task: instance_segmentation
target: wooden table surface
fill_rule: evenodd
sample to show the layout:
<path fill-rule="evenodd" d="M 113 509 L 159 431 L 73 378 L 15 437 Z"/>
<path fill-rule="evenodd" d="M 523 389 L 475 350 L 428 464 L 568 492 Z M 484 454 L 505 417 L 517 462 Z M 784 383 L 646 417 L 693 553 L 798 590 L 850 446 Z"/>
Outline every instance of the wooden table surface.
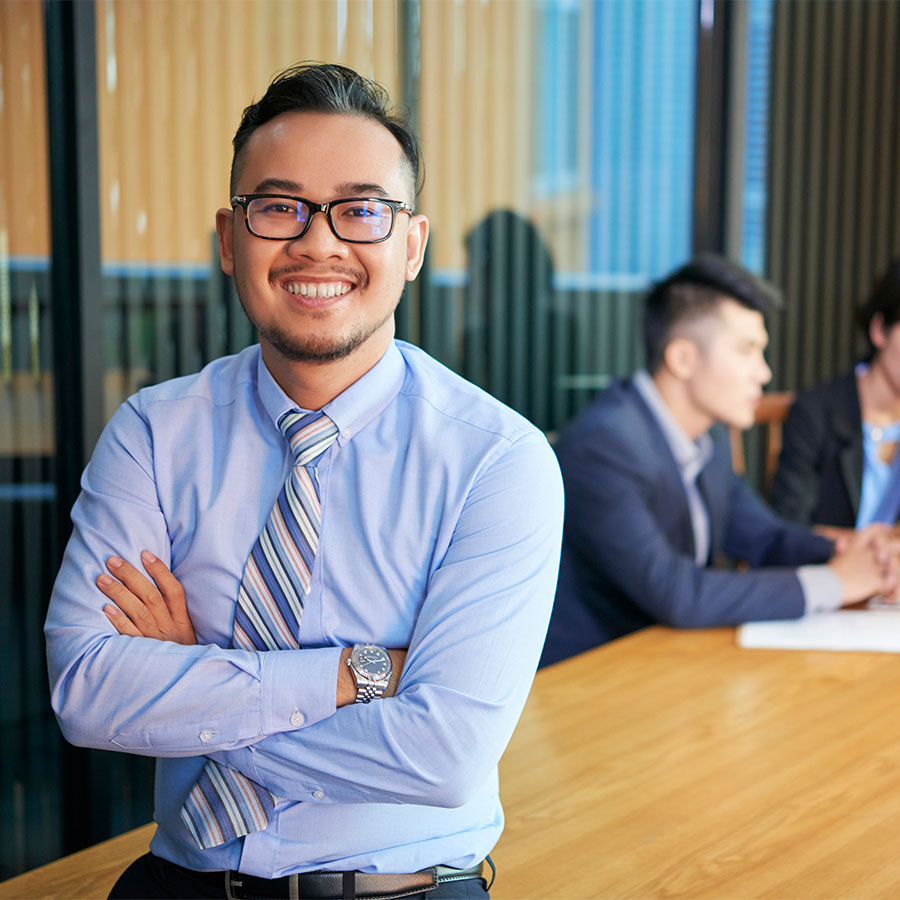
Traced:
<path fill-rule="evenodd" d="M 895 709 L 900 692 L 900 659 L 894 654 L 748 650 L 736 648 L 732 629 L 681 632 L 654 627 L 541 671 L 501 768 L 501 793 L 507 817 L 506 830 L 492 855 L 499 869 L 492 900 L 727 900 L 863 900 L 900 897 L 900 717 Z M 0 898 L 104 898 L 117 873 L 145 849 L 153 830 L 150 825 L 1 884 Z"/>
<path fill-rule="evenodd" d="M 0 883 L 0 897 L 4 900 L 104 900 L 120 874 L 133 860 L 147 852 L 148 846 L 155 829 L 155 824 L 148 824 Z"/>
<path fill-rule="evenodd" d="M 627 900 L 672 898 L 730 900 L 838 900 L 900 897 L 900 656 L 874 653 L 748 650 L 735 647 L 732 628 L 691 632 L 652 628 L 542 671 L 501 767 L 501 791 L 508 824 L 494 855 L 501 875 L 491 896 L 496 900 L 539 898 Z"/>

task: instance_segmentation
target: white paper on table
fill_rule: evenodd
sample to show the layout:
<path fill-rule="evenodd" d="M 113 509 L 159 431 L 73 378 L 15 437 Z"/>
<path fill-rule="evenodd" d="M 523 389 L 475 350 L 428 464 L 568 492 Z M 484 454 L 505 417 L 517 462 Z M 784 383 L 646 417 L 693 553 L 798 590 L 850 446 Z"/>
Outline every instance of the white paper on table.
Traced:
<path fill-rule="evenodd" d="M 741 625 L 737 630 L 737 642 L 739 646 L 751 648 L 850 650 L 900 652 L 900 615 L 896 610 L 844 610 L 814 615 L 794 620 L 754 622 Z"/>

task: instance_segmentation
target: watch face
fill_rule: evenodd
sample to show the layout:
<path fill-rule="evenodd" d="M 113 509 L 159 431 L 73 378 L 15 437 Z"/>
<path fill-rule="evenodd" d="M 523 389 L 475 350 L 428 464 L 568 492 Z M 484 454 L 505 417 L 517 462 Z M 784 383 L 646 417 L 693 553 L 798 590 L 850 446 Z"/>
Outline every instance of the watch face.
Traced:
<path fill-rule="evenodd" d="M 389 655 L 382 648 L 371 645 L 363 645 L 354 649 L 352 656 L 354 668 L 367 677 L 374 680 L 381 680 L 388 676 L 391 670 L 391 661 Z"/>

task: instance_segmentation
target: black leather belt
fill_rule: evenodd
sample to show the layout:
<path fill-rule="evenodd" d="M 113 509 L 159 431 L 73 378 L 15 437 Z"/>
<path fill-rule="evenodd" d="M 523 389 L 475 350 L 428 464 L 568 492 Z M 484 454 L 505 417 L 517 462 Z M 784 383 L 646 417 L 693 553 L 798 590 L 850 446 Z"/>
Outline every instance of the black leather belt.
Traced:
<path fill-rule="evenodd" d="M 189 877 L 224 889 L 227 900 L 391 900 L 429 891 L 444 883 L 474 879 L 483 877 L 484 862 L 465 869 L 437 866 L 407 874 L 318 871 L 295 874 L 272 880 L 236 872 L 199 872 L 175 866 Z"/>

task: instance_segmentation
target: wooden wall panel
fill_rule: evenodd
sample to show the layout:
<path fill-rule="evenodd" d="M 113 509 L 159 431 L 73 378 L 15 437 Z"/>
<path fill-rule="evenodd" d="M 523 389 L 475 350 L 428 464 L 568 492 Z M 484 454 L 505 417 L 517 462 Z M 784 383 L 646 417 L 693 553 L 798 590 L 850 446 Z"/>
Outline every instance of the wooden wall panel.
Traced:
<path fill-rule="evenodd" d="M 165 3 L 154 0 L 104 0 L 97 5 L 98 87 L 100 93 L 102 248 L 104 263 L 207 264 L 215 210 L 227 202 L 232 137 L 244 107 L 263 93 L 273 74 L 302 59 L 344 63 L 383 82 L 396 97 L 399 83 L 397 9 L 395 3 L 354 0 L 344 2 L 207 2 L 200 0 Z"/>
<path fill-rule="evenodd" d="M 46 99 L 42 5 L 32 0 L 4 0 L 0 5 L 0 229 L 5 235 L 3 252 L 15 256 L 47 256 L 49 252 Z"/>
<path fill-rule="evenodd" d="M 531 214 L 532 138 L 534 87 L 532 65 L 534 42 L 534 3 L 447 2 L 427 0 L 422 4 L 420 118 L 427 176 L 422 197 L 423 210 L 430 212 L 435 223 L 431 252 L 433 265 L 439 268 L 466 269 L 464 236 L 492 210 L 510 209 L 528 218 Z"/>
<path fill-rule="evenodd" d="M 401 99 L 400 5 L 394 0 L 347 0 L 343 2 L 251 0 L 97 0 L 97 73 L 99 98 L 102 255 L 104 263 L 139 268 L 145 265 L 207 265 L 215 210 L 226 202 L 231 140 L 243 108 L 262 93 L 274 73 L 300 60 L 340 61 L 383 83 L 397 100 Z M 535 220 L 549 236 L 560 267 L 577 268 L 583 261 L 585 197 L 571 196 L 560 204 L 532 196 L 535 4 L 520 2 L 422 0 L 418 44 L 409 51 L 421 67 L 418 112 L 427 176 L 420 206 L 436 220 L 431 260 L 438 268 L 465 268 L 464 235 L 493 209 L 511 209 Z M 11 254 L 48 253 L 44 59 L 21 58 L 36 42 L 16 39 L 17 31 L 41 28 L 40 5 L 29 0 L 0 3 L 0 60 L 3 64 L 6 105 L 0 112 L 0 214 L 17 220 Z M 590 63 L 589 47 L 580 53 L 585 67 Z M 21 191 L 23 177 L 35 182 Z M 6 187 L 17 178 L 15 193 Z M 585 22 L 591 5 L 584 2 Z"/>
<path fill-rule="evenodd" d="M 579 2 L 582 77 L 579 81 L 579 136 L 580 184 L 570 191 L 542 197 L 535 194 L 534 130 L 540 126 L 535 108 L 541 74 L 535 67 L 539 4 L 528 2 L 482 2 L 478 0 L 423 0 L 421 7 L 421 40 L 420 129 L 425 155 L 427 176 L 422 196 L 422 208 L 431 214 L 434 222 L 430 261 L 439 269 L 465 270 L 465 236 L 493 210 L 512 210 L 535 223 L 551 247 L 558 269 L 577 270 L 585 265 L 587 232 L 585 221 L 591 204 L 588 171 L 590 141 L 591 2 Z"/>

